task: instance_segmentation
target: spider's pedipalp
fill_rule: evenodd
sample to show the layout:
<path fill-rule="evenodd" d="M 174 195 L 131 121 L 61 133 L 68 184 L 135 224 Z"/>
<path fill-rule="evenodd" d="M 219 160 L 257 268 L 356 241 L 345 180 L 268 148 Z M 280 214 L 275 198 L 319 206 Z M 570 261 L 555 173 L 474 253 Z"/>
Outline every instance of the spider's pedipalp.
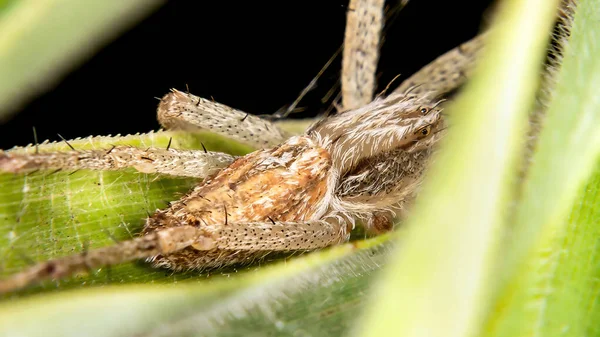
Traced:
<path fill-rule="evenodd" d="M 379 233 L 391 229 L 392 219 L 398 215 L 405 216 L 407 207 L 411 204 L 418 193 L 424 174 L 433 153 L 433 143 L 432 145 L 423 149 L 413 150 L 398 149 L 380 154 L 374 157 L 364 159 L 354 168 L 340 177 L 340 183 L 336 186 L 337 207 L 360 220 L 368 232 Z"/>

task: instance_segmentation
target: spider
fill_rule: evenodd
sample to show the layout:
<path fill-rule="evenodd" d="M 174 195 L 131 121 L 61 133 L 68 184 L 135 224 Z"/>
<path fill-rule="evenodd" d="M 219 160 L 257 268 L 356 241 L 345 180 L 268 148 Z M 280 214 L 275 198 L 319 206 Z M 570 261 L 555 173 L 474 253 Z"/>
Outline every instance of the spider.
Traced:
<path fill-rule="evenodd" d="M 376 234 L 390 230 L 395 217 L 404 211 L 416 195 L 425 169 L 437 142 L 443 137 L 444 124 L 440 97 L 458 87 L 466 78 L 482 42 L 481 36 L 448 52 L 401 84 L 395 92 L 372 101 L 380 35 L 383 19 L 383 0 L 351 1 L 347 21 L 342 78 L 343 102 L 339 113 L 316 122 L 301 135 L 291 137 L 271 122 L 185 92 L 174 90 L 162 98 L 158 107 L 158 120 L 164 128 L 192 131 L 206 129 L 250 145 L 259 150 L 241 157 L 203 150 L 180 150 L 169 148 L 143 148 L 116 146 L 101 150 L 76 150 L 61 152 L 0 152 L 0 172 L 24 173 L 40 170 L 116 170 L 134 167 L 138 172 L 204 179 L 186 195 L 148 217 L 142 233 L 137 237 L 113 245 L 39 263 L 0 282 L 0 293 L 14 291 L 44 280 L 59 280 L 80 272 L 144 258 L 154 266 L 174 270 L 208 269 L 252 262 L 268 252 L 308 251 L 346 242 L 357 222 L 361 223 L 368 232 Z"/>

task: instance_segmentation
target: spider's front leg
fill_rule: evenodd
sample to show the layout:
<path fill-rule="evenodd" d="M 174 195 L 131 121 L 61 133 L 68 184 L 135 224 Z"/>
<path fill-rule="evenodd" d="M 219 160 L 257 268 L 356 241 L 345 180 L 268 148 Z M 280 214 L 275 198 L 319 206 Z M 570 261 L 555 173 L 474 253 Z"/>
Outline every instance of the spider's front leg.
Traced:
<path fill-rule="evenodd" d="M 159 122 L 167 129 L 181 129 L 190 131 L 207 130 L 237 141 L 250 145 L 258 149 L 271 147 L 281 143 L 291 136 L 271 122 L 219 103 L 173 89 L 172 92 L 162 98 L 157 111 Z"/>
<path fill-rule="evenodd" d="M 156 173 L 174 176 L 204 178 L 215 173 L 232 162 L 234 157 L 225 153 L 194 150 L 157 149 L 155 148 L 143 149 L 127 146 L 115 146 L 107 150 L 76 150 L 59 152 L 22 153 L 0 152 L 0 172 L 25 173 L 41 170 L 67 170 L 74 171 L 83 169 L 96 170 L 118 170 L 128 168 L 133 168 L 143 173 Z"/>

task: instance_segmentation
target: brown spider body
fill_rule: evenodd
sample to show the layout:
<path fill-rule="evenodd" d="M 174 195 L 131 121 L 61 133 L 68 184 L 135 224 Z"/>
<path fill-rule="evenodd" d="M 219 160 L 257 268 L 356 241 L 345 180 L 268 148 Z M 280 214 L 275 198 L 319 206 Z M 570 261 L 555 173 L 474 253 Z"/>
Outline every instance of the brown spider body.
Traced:
<path fill-rule="evenodd" d="M 147 235 L 164 229 L 185 226 L 200 228 L 202 239 L 179 251 L 166 255 L 158 255 L 150 258 L 154 266 L 177 270 L 213 268 L 248 262 L 273 250 L 287 251 L 315 249 L 347 241 L 357 218 L 373 233 L 390 229 L 394 211 L 403 208 L 405 202 L 412 198 L 422 178 L 425 165 L 439 136 L 431 131 L 440 128 L 440 109 L 423 97 L 396 94 L 384 99 L 379 99 L 366 107 L 318 122 L 302 136 L 293 137 L 273 148 L 256 151 L 238 159 L 166 209 L 158 212 L 147 220 L 143 233 Z M 159 109 L 181 109 L 182 104 L 192 104 L 194 99 L 181 92 L 175 91 L 164 98 Z"/>
<path fill-rule="evenodd" d="M 309 251 L 347 241 L 358 220 L 369 232 L 377 233 L 392 229 L 392 219 L 414 198 L 435 144 L 443 136 L 440 104 L 426 96 L 402 93 L 380 98 L 365 106 L 316 122 L 304 135 L 292 137 L 275 147 L 256 151 L 235 160 L 220 171 L 206 163 L 224 163 L 229 159 L 221 154 L 199 151 L 144 150 L 128 147 L 115 147 L 109 150 L 77 151 L 46 154 L 0 154 L 0 170 L 18 172 L 56 167 L 98 169 L 115 169 L 133 167 L 143 172 L 158 172 L 175 175 L 202 176 L 207 178 L 191 192 L 165 209 L 149 217 L 140 237 L 108 247 L 41 263 L 0 283 L 0 293 L 44 279 L 59 279 L 85 270 L 146 257 L 155 266 L 174 270 L 207 269 L 250 262 L 271 252 Z M 201 99 L 175 90 L 163 98 L 158 110 L 159 116 L 180 116 L 196 108 Z M 217 108 L 227 113 L 230 108 L 219 104 Z"/>

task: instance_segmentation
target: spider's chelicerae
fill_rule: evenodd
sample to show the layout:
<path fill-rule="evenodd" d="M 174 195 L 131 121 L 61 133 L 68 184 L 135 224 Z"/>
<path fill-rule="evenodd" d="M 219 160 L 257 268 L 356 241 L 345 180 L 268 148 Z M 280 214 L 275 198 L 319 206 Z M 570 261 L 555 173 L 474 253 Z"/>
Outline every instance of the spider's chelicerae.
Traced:
<path fill-rule="evenodd" d="M 380 35 L 383 19 L 383 1 L 351 1 L 346 30 L 342 78 L 343 112 L 316 122 L 304 134 L 290 138 L 274 124 L 223 105 L 175 90 L 163 97 L 158 108 L 158 120 L 167 129 L 208 129 L 254 146 L 260 149 L 240 158 L 214 152 L 117 146 L 103 150 L 37 153 L 0 152 L 0 171 L 22 173 L 34 170 L 72 169 L 112 170 L 132 167 L 140 171 L 176 176 L 204 178 L 203 182 L 178 201 L 148 217 L 143 231 L 139 237 L 107 247 L 40 263 L 0 282 L 0 293 L 16 290 L 43 280 L 64 278 L 78 272 L 137 259 L 147 259 L 154 266 L 178 270 L 211 268 L 249 261 L 267 251 L 306 251 L 346 242 L 357 220 L 370 232 L 379 233 L 391 229 L 393 220 L 414 197 L 435 144 L 443 135 L 443 122 L 439 97 L 462 84 L 482 41 L 477 38 L 445 54 L 400 85 L 396 91 L 385 98 L 380 97 L 372 101 Z"/>

